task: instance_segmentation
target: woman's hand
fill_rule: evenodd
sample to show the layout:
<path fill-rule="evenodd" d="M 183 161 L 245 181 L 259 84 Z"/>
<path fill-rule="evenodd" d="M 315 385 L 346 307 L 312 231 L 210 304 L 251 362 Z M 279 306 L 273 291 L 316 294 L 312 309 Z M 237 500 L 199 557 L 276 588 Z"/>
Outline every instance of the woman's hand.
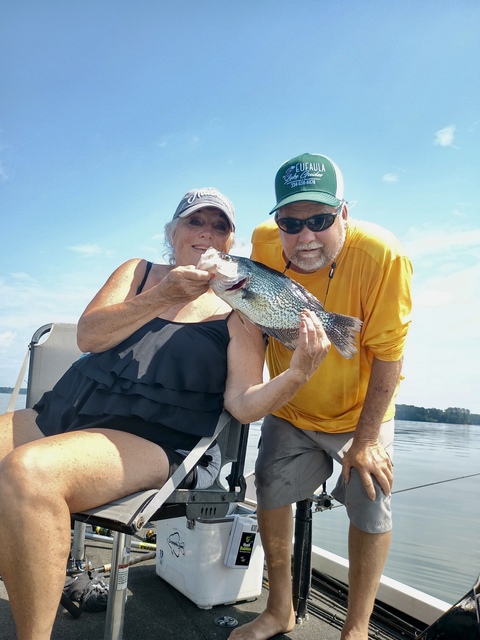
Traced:
<path fill-rule="evenodd" d="M 169 272 L 155 288 L 160 303 L 164 306 L 165 302 L 170 306 L 187 303 L 197 298 L 206 292 L 209 288 L 209 282 L 213 275 L 206 271 L 196 269 L 193 265 L 176 267 Z"/>
<path fill-rule="evenodd" d="M 299 373 L 304 376 L 307 380 L 314 374 L 316 370 L 325 358 L 330 348 L 331 344 L 317 315 L 311 311 L 306 309 L 301 312 L 301 323 L 300 323 L 298 344 L 295 350 L 290 363 L 290 371 L 293 373 Z"/>

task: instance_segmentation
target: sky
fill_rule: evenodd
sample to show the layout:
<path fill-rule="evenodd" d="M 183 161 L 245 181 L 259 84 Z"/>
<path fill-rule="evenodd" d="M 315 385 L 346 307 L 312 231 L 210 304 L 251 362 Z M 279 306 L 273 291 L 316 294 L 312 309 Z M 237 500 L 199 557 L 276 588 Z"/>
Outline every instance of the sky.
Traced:
<path fill-rule="evenodd" d="M 237 213 L 237 243 L 232 253 L 249 256 L 251 233 L 274 205 L 274 176 L 281 163 L 304 152 L 329 155 L 342 170 L 351 217 L 373 221 L 392 231 L 405 246 L 414 266 L 412 323 L 405 355 L 404 376 L 397 403 L 444 409 L 457 406 L 480 414 L 480 73 L 480 3 L 476 0 L 349 0 L 323 1 L 247 0 L 243 2 L 175 0 L 93 0 L 72 3 L 59 0 L 3 0 L 0 10 L 0 149 L 0 206 L 2 235 L 0 257 L 0 386 L 14 386 L 34 330 L 49 322 L 76 322 L 86 305 L 116 267 L 133 256 L 164 262 L 163 229 L 184 193 L 195 187 L 216 186 L 234 202 Z"/>

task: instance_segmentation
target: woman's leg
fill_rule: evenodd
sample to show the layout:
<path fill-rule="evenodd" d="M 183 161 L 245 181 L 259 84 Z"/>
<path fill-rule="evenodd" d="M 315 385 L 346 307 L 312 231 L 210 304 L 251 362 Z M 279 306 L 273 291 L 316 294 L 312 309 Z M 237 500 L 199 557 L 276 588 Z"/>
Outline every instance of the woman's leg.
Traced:
<path fill-rule="evenodd" d="M 0 461 L 15 448 L 23 444 L 45 437 L 36 424 L 35 419 L 38 414 L 32 409 L 24 409 L 0 415 Z"/>
<path fill-rule="evenodd" d="M 162 486 L 168 477 L 168 458 L 159 446 L 131 434 L 107 429 L 98 429 L 68 433 L 41 439 L 20 446 L 7 454 L 0 464 L 0 571 L 6 586 L 17 629 L 17 640 L 49 640 L 65 580 L 65 568 L 70 546 L 70 513 L 87 509 L 143 489 Z"/>

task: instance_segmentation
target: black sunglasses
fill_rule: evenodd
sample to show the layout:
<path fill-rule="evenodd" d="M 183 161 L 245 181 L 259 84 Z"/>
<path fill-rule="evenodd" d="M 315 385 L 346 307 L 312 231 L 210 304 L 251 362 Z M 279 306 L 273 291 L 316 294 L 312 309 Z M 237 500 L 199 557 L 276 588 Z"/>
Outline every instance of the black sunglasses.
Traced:
<path fill-rule="evenodd" d="M 324 213 L 315 215 L 305 219 L 286 217 L 279 218 L 275 217 L 275 221 L 278 227 L 284 232 L 288 234 L 299 234 L 306 225 L 311 232 L 320 232 L 327 229 L 332 226 L 338 214 L 341 212 L 344 202 L 343 200 L 337 209 L 332 213 Z"/>

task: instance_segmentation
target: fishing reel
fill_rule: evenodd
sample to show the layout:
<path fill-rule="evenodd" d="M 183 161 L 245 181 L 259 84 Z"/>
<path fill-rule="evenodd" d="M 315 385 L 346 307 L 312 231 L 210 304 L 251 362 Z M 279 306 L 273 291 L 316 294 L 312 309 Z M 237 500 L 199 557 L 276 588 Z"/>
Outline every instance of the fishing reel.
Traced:
<path fill-rule="evenodd" d="M 311 497 L 314 504 L 314 512 L 320 512 L 332 509 L 333 505 L 333 497 L 326 492 L 326 483 L 324 483 L 322 487 L 322 492 L 319 494 L 315 494 Z"/>

